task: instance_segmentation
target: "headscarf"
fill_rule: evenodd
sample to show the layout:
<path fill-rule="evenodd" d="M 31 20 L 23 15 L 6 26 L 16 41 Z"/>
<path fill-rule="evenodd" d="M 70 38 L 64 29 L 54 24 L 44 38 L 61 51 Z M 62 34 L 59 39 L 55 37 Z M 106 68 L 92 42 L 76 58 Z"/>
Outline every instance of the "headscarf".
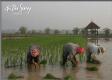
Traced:
<path fill-rule="evenodd" d="M 82 54 L 84 53 L 85 49 L 80 47 L 79 46 L 76 50 L 77 53 Z"/>

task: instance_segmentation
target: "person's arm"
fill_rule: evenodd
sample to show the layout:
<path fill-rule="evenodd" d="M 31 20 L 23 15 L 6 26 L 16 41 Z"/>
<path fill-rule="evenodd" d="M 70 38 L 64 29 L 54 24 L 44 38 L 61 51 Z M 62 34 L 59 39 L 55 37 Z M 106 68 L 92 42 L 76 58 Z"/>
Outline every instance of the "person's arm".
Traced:
<path fill-rule="evenodd" d="M 32 59 L 30 53 L 28 51 L 27 58 L 27 63 L 32 63 Z"/>
<path fill-rule="evenodd" d="M 106 50 L 102 47 L 100 47 L 102 55 L 105 51 Z"/>
<path fill-rule="evenodd" d="M 73 57 L 77 55 L 77 54 L 74 46 L 70 46 L 69 55 L 68 54 L 67 59 L 70 59 L 68 60 L 75 58 Z"/>

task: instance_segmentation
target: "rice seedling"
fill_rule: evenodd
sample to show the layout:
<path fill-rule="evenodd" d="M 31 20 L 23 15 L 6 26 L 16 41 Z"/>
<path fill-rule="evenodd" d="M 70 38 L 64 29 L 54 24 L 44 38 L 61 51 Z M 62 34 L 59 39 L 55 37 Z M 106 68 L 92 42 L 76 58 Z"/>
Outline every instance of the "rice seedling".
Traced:
<path fill-rule="evenodd" d="M 16 75 L 14 73 L 10 73 L 12 74 L 9 74 L 8 79 L 16 79 Z"/>
<path fill-rule="evenodd" d="M 22 76 L 17 76 L 16 74 L 12 73 L 10 73 L 8 77 L 9 80 L 15 80 L 21 78 L 25 78 Z"/>
<path fill-rule="evenodd" d="M 43 79 L 46 80 L 60 80 L 60 78 L 58 78 L 53 75 L 49 73 L 47 74 L 46 75 Z"/>
<path fill-rule="evenodd" d="M 68 76 L 64 77 L 64 80 L 76 80 L 70 75 L 66 75 Z"/>
<path fill-rule="evenodd" d="M 87 67 L 85 68 L 89 71 L 97 71 L 99 69 L 96 67 Z"/>
<path fill-rule="evenodd" d="M 40 63 L 41 64 L 46 65 L 47 64 L 47 60 L 43 59 L 45 60 L 41 60 Z"/>

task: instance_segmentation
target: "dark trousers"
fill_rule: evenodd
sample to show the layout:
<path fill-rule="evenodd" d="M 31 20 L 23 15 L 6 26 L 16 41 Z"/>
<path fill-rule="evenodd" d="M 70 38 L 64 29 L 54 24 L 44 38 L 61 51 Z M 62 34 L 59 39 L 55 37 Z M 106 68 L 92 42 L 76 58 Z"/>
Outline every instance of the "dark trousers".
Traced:
<path fill-rule="evenodd" d="M 91 57 L 92 53 L 90 52 L 88 53 L 87 54 L 87 62 L 90 62 L 92 58 Z"/>
<path fill-rule="evenodd" d="M 68 57 L 70 53 L 68 52 L 63 52 L 62 60 L 62 64 L 64 67 L 68 59 L 66 58 Z M 72 57 L 70 60 L 72 64 L 72 66 L 76 66 L 77 62 L 75 55 L 74 57 L 73 55 L 73 59 Z"/>

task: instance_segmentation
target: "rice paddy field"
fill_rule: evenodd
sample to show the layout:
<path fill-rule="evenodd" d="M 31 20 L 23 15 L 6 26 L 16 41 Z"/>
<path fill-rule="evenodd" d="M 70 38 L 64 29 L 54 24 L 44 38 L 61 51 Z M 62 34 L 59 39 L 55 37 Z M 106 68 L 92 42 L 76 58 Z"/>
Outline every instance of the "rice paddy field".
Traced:
<path fill-rule="evenodd" d="M 47 64 L 60 64 L 63 45 L 69 42 L 77 43 L 83 47 L 86 45 L 86 39 L 84 37 L 78 36 L 61 35 L 60 35 L 37 35 L 39 36 L 27 37 L 10 39 L 3 39 L 2 42 L 2 53 L 3 59 L 2 59 L 4 64 L 2 64 L 6 67 L 24 66 L 25 66 L 26 60 L 27 51 L 28 51 L 30 45 L 35 44 L 39 45 L 41 48 L 41 55 L 40 60 L 47 60 Z"/>
<path fill-rule="evenodd" d="M 96 56 L 97 59 L 101 61 L 102 64 L 98 65 L 94 64 L 87 64 L 83 59 L 83 62 L 78 64 L 78 66 L 76 67 L 71 67 L 69 64 L 68 66 L 64 68 L 60 66 L 60 64 L 62 52 L 63 45 L 66 43 L 71 42 L 77 43 L 84 47 L 85 47 L 86 43 L 87 43 L 85 38 L 80 36 L 62 35 L 44 35 L 42 36 L 37 36 L 20 38 L 8 39 L 2 39 L 2 80 L 112 80 L 112 76 L 111 78 L 112 72 L 112 50 L 111 45 L 112 47 L 112 41 L 99 41 L 99 44 L 104 47 L 105 47 L 106 51 L 103 55 L 101 54 Z M 38 68 L 37 71 L 35 71 L 29 72 L 26 67 L 26 54 L 28 49 L 31 44 L 37 44 L 41 46 L 41 50 L 42 50 L 40 59 L 42 60 L 45 59 L 47 60 L 47 64 L 45 66 L 41 66 L 39 70 Z M 93 71 L 87 70 L 87 67 L 91 67 L 98 70 Z M 16 79 L 8 79 L 8 77 L 19 77 Z M 56 78 L 54 79 L 45 79 L 47 76 L 47 78 L 49 77 Z"/>

